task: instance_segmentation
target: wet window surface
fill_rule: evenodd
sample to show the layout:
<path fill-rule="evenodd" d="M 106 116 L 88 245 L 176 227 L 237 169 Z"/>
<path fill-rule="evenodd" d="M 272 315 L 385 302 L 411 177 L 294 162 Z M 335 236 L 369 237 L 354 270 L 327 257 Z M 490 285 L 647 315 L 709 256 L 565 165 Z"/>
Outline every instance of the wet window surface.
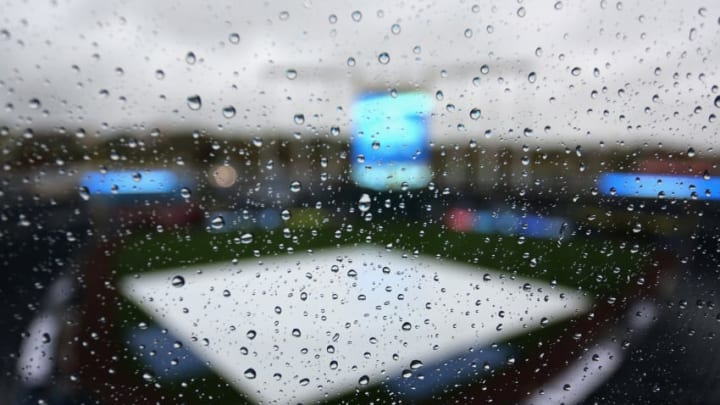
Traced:
<path fill-rule="evenodd" d="M 718 142 L 720 6 L 696 1 L 671 3 L 602 1 L 510 2 L 343 2 L 307 0 L 294 2 L 175 2 L 5 1 L 0 19 L 0 256 L 2 311 L 0 402 L 11 404 L 204 403 L 322 403 L 703 404 L 719 402 L 718 322 L 720 191 Z"/>

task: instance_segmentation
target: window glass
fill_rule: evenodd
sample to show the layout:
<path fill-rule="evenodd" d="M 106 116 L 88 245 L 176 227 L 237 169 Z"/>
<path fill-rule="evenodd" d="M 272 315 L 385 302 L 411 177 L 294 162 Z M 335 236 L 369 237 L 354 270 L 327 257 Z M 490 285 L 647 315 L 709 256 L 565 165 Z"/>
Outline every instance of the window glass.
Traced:
<path fill-rule="evenodd" d="M 7 0 L 0 14 L 0 254 L 2 313 L 0 404 L 96 403 L 718 403 L 718 251 L 718 148 L 720 7 L 707 2 L 594 1 L 510 2 L 354 2 L 321 0 L 264 2 L 114 1 L 103 2 L 55 0 L 41 3 Z"/>

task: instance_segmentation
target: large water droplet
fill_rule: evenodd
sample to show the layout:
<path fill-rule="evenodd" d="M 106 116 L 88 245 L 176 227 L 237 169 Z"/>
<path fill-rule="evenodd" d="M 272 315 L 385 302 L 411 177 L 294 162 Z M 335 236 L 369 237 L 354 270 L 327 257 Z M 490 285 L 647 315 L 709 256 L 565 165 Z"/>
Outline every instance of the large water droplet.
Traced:
<path fill-rule="evenodd" d="M 227 106 L 223 108 L 222 113 L 224 117 L 228 119 L 231 118 L 232 118 L 236 115 L 236 111 L 235 107 L 231 106 Z"/>
<path fill-rule="evenodd" d="M 180 191 L 181 197 L 183 197 L 185 199 L 189 199 L 191 196 L 191 191 L 189 188 L 185 187 L 182 187 Z"/>
<path fill-rule="evenodd" d="M 574 76 L 579 76 L 581 74 L 582 70 L 580 67 L 574 67 L 573 69 L 572 67 L 571 74 Z"/>
<path fill-rule="evenodd" d="M 88 188 L 84 186 L 80 186 L 82 187 L 79 187 L 79 194 L 82 199 L 87 201 L 88 200 L 90 199 L 90 192 Z"/>
<path fill-rule="evenodd" d="M 359 385 L 368 385 L 370 380 L 368 376 L 367 375 L 362 375 L 358 381 Z"/>
<path fill-rule="evenodd" d="M 228 37 L 229 42 L 233 44 L 238 44 L 240 41 L 240 35 L 237 33 L 230 33 Z"/>
<path fill-rule="evenodd" d="M 390 57 L 388 53 L 387 52 L 383 52 L 378 55 L 378 61 L 382 64 L 388 64 L 390 60 Z"/>
<path fill-rule="evenodd" d="M 362 13 L 358 10 L 351 12 L 351 17 L 353 21 L 358 22 L 362 19 Z"/>
<path fill-rule="evenodd" d="M 297 79 L 297 71 L 294 69 L 288 69 L 286 72 L 286 77 L 290 80 L 294 80 L 296 77 Z"/>
<path fill-rule="evenodd" d="M 300 191 L 301 191 L 302 187 L 301 183 L 299 181 L 295 180 L 290 183 L 290 191 L 296 193 Z"/>
<path fill-rule="evenodd" d="M 197 60 L 196 55 L 192 52 L 188 52 L 186 55 L 185 59 L 186 63 L 190 64 L 191 65 L 195 64 L 196 60 Z"/>
<path fill-rule="evenodd" d="M 211 227 L 214 229 L 221 229 L 225 226 L 225 221 L 223 217 L 219 215 L 212 219 L 211 223 Z"/>
<path fill-rule="evenodd" d="M 371 200 L 370 196 L 366 193 L 365 193 L 360 197 L 358 206 L 359 210 L 363 213 L 368 211 L 370 209 L 371 205 Z"/>
<path fill-rule="evenodd" d="M 245 370 L 243 374 L 246 378 L 251 379 L 257 378 L 256 377 L 256 372 L 253 368 L 249 368 Z"/>
<path fill-rule="evenodd" d="M 200 96 L 196 94 L 188 97 L 187 98 L 187 104 L 190 109 L 195 111 L 200 109 L 202 106 L 202 101 Z"/>
<path fill-rule="evenodd" d="M 401 327 L 403 329 L 401 330 L 407 331 L 411 330 L 412 326 L 410 322 L 404 322 Z"/>
<path fill-rule="evenodd" d="M 638 223 L 636 223 L 633 227 L 632 231 L 634 232 L 632 233 L 640 233 L 642 230 L 642 224 Z"/>
<path fill-rule="evenodd" d="M 480 118 L 481 114 L 481 110 L 478 108 L 474 108 L 470 111 L 470 115 L 469 113 L 471 119 L 476 120 Z"/>
<path fill-rule="evenodd" d="M 183 287 L 185 284 L 185 280 L 183 276 L 177 275 L 173 277 L 171 281 L 171 285 L 175 287 Z"/>
<path fill-rule="evenodd" d="M 293 118 L 293 119 L 296 124 L 301 125 L 305 122 L 305 118 L 303 114 L 295 114 Z"/>

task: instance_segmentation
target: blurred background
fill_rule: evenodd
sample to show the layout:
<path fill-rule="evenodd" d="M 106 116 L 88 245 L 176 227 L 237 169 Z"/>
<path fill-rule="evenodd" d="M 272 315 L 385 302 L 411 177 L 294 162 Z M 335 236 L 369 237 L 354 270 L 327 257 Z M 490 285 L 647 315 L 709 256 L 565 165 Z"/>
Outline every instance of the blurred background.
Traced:
<path fill-rule="evenodd" d="M 16 404 L 135 403 L 718 403 L 720 311 L 714 306 L 720 275 L 718 146 L 720 6 L 705 2 L 593 1 L 519 2 L 358 2 L 306 0 L 274 2 L 182 2 L 4 1 L 0 18 L 0 194 L 1 348 L 0 402 Z"/>

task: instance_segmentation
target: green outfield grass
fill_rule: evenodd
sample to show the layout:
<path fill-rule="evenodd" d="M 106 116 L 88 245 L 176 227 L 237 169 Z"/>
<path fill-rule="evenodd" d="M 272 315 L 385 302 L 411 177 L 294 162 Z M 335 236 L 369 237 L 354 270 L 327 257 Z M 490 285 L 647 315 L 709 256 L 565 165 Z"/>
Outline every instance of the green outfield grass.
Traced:
<path fill-rule="evenodd" d="M 648 268 L 650 253 L 648 245 L 632 250 L 633 244 L 610 239 L 573 237 L 564 241 L 528 238 L 523 241 L 513 236 L 455 232 L 438 225 L 422 226 L 395 224 L 380 227 L 369 224 L 355 224 L 349 233 L 345 226 L 340 234 L 335 234 L 337 227 L 312 228 L 305 226 L 290 227 L 293 237 L 287 238 L 281 229 L 253 232 L 253 241 L 242 245 L 239 232 L 211 233 L 204 229 L 188 229 L 171 233 L 153 233 L 141 232 L 126 239 L 116 257 L 117 275 L 135 274 L 167 268 L 226 262 L 229 266 L 233 260 L 252 257 L 259 252 L 259 257 L 287 254 L 290 247 L 295 254 L 302 254 L 309 249 L 318 250 L 328 247 L 373 244 L 409 254 L 429 255 L 477 266 L 479 272 L 484 268 L 496 269 L 511 275 L 520 275 L 577 288 L 599 296 L 620 292 L 641 273 Z"/>

